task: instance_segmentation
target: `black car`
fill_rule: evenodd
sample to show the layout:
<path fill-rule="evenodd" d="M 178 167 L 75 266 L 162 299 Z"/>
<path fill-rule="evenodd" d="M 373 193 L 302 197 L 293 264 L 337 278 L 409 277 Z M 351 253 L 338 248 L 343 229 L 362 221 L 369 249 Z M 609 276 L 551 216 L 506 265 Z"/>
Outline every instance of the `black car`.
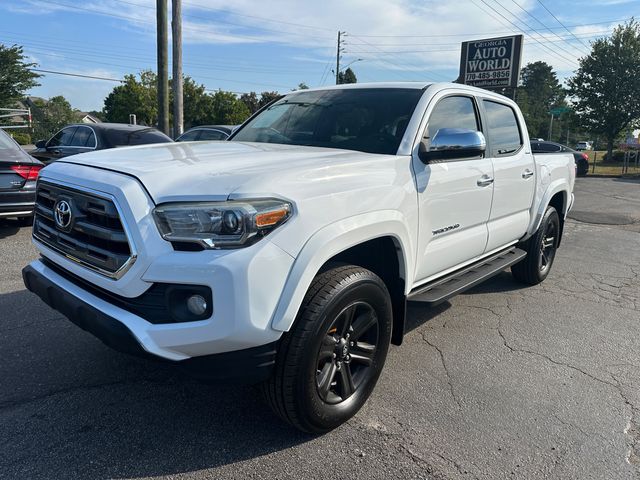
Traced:
<path fill-rule="evenodd" d="M 0 218 L 12 217 L 17 218 L 28 224 L 32 221 L 35 201 L 35 187 L 37 178 L 43 164 L 29 155 L 6 133 L 0 128 Z"/>
<path fill-rule="evenodd" d="M 28 153 L 46 163 L 71 155 L 97 150 L 126 146 L 172 142 L 171 138 L 154 128 L 145 126 L 110 123 L 99 123 L 95 124 L 78 124 L 66 126 L 47 141 L 41 140 L 35 144 L 36 149 Z"/>
<path fill-rule="evenodd" d="M 531 141 L 531 145 L 532 153 L 536 154 L 545 153 L 553 153 L 566 152 L 573 153 L 575 162 L 577 167 L 577 176 L 585 176 L 588 174 L 589 166 L 589 157 L 584 153 L 580 152 L 558 143 L 547 141 Z"/>
<path fill-rule="evenodd" d="M 202 126 L 194 127 L 188 130 L 176 139 L 176 142 L 199 141 L 203 141 L 226 140 L 231 134 L 235 127 L 227 125 L 204 125 Z"/>

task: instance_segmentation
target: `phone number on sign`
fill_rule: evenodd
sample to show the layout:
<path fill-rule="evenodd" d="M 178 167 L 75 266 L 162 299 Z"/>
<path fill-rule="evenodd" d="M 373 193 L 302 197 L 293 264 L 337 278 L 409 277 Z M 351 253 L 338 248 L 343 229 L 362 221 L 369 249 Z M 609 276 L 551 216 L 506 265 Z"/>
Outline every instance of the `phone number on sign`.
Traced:
<path fill-rule="evenodd" d="M 466 80 L 469 81 L 487 79 L 500 79 L 509 78 L 510 74 L 509 70 L 504 71 L 483 72 L 477 73 L 466 73 Z"/>

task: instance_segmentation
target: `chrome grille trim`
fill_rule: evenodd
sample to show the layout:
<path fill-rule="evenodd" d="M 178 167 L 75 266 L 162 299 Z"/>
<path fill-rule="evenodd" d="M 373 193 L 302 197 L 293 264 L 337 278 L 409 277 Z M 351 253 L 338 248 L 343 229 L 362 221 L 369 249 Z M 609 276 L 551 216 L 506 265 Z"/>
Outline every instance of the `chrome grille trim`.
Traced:
<path fill-rule="evenodd" d="M 113 280 L 118 280 L 132 267 L 138 257 L 136 248 L 118 202 L 112 195 L 85 187 L 58 181 L 38 180 L 36 191 L 36 205 L 34 217 L 33 238 L 38 242 L 66 258 L 90 270 Z M 53 218 L 53 206 L 59 197 L 70 198 L 77 209 L 83 213 L 74 223 L 70 231 L 66 232 L 56 228 Z M 99 219 L 103 225 L 90 221 L 86 216 L 93 216 L 94 220 Z M 108 247 L 114 245 L 118 245 L 122 252 Z M 49 207 L 45 202 L 54 202 Z M 83 206 L 78 207 L 75 202 Z"/>

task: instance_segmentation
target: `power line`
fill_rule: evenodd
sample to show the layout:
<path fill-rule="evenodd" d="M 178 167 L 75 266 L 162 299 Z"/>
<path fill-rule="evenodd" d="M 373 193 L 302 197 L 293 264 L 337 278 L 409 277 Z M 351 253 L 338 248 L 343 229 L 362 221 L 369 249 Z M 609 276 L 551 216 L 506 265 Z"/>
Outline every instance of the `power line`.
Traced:
<path fill-rule="evenodd" d="M 124 80 L 120 79 L 116 79 L 112 78 L 95 76 L 68 72 L 63 72 L 50 70 L 31 68 L 29 70 L 34 72 L 52 74 L 90 79 L 109 81 L 115 82 L 124 83 Z"/>
<path fill-rule="evenodd" d="M 446 34 L 415 35 L 406 34 L 402 35 L 377 35 L 351 34 L 354 36 L 368 38 L 426 38 L 449 37 L 459 37 L 487 35 L 497 35 L 513 33 L 513 30 L 507 31 L 496 31 L 472 33 Z M 586 26 L 610 24 L 616 22 L 627 21 L 632 17 L 624 17 L 626 18 L 605 21 L 592 23 L 586 23 L 578 25 L 570 25 L 567 27 L 582 27 Z M 562 29 L 562 27 L 549 27 L 552 29 Z M 527 29 L 522 32 L 526 33 Z"/>
<path fill-rule="evenodd" d="M 527 27 L 532 31 L 536 33 L 540 37 L 545 38 L 540 32 L 539 30 L 535 29 L 529 24 L 519 17 L 513 12 L 506 7 L 498 0 L 494 0 L 494 2 L 510 15 L 514 16 L 519 22 Z M 575 56 L 575 53 L 568 50 L 557 44 L 556 48 L 564 52 L 570 56 Z M 518 5 L 518 6 L 528 14 L 528 12 Z M 529 34 L 529 37 L 533 39 L 534 37 Z M 541 44 L 543 42 L 537 42 Z"/>
<path fill-rule="evenodd" d="M 492 11 L 490 12 L 487 11 L 478 4 L 477 4 L 475 0 L 471 0 L 476 6 L 491 16 L 503 25 L 506 26 L 503 21 L 495 16 L 491 12 L 492 12 L 496 14 L 506 21 L 515 28 L 515 32 L 520 33 L 522 29 L 516 24 L 508 18 L 498 11 L 484 0 L 479 0 Z M 544 48 L 550 53 L 558 58 L 576 65 L 578 64 L 572 59 L 565 57 L 551 49 L 542 43 L 535 37 L 528 35 L 529 38 L 540 45 Z"/>
<path fill-rule="evenodd" d="M 591 48 L 575 36 L 573 32 L 572 32 L 547 8 L 541 0 L 537 0 L 537 1 L 554 19 L 568 32 L 577 40 L 581 42 L 585 47 L 589 48 Z"/>

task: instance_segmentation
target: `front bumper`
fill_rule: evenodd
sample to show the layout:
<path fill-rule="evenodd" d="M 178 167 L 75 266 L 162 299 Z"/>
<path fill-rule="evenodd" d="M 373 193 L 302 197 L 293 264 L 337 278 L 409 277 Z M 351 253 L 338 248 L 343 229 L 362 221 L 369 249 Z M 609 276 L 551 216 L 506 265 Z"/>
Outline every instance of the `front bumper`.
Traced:
<path fill-rule="evenodd" d="M 101 310 L 91 303 L 80 298 L 62 286 L 54 279 L 49 278 L 38 266 L 37 261 L 33 264 L 25 267 L 22 272 L 24 282 L 27 288 L 37 295 L 51 307 L 64 315 L 75 324 L 98 338 L 109 347 L 125 353 L 143 357 L 148 357 L 172 362 L 186 369 L 197 376 L 209 379 L 247 383 L 256 383 L 266 379 L 271 375 L 275 361 L 277 342 L 246 349 L 173 361 L 159 356 L 144 348 L 130 329 L 117 319 Z"/>

